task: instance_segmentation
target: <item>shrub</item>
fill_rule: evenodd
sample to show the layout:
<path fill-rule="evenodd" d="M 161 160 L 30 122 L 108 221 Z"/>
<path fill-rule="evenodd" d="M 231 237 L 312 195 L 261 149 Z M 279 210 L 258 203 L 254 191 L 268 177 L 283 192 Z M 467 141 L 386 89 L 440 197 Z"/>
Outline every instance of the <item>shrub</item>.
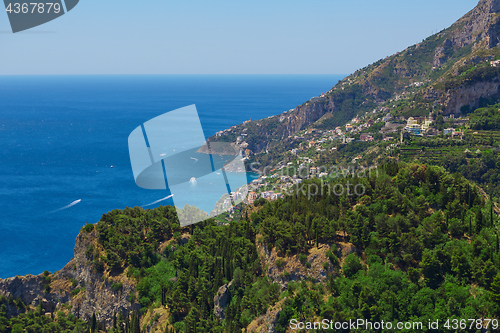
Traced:
<path fill-rule="evenodd" d="M 92 224 L 88 224 L 84 227 L 84 231 L 87 233 L 91 233 L 94 229 L 94 225 Z"/>
<path fill-rule="evenodd" d="M 299 253 L 299 259 L 302 264 L 304 264 L 307 260 L 307 255 L 301 253 L 300 255 Z"/>
<path fill-rule="evenodd" d="M 275 261 L 277 267 L 280 268 L 284 267 L 285 263 L 286 263 L 284 259 L 284 258 L 279 257 L 279 258 L 276 259 L 276 263 Z"/>
<path fill-rule="evenodd" d="M 362 269 L 362 265 L 359 257 L 358 257 L 354 254 L 352 253 L 347 256 L 344 264 L 342 268 L 342 269 L 344 273 L 345 277 L 349 278 L 354 276 L 358 271 Z"/>
<path fill-rule="evenodd" d="M 123 285 L 121 282 L 117 282 L 119 283 L 112 283 L 111 287 L 114 291 L 118 291 L 118 290 L 122 289 Z"/>
<path fill-rule="evenodd" d="M 260 198 L 258 199 L 254 202 L 255 207 L 256 206 L 263 206 L 267 201 L 267 200 L 263 198 Z"/>
<path fill-rule="evenodd" d="M 94 268 L 96 272 L 102 272 L 104 269 L 104 263 L 98 258 L 94 258 L 93 262 Z"/>
<path fill-rule="evenodd" d="M 339 261 L 339 260 L 335 254 L 331 251 L 327 251 L 327 253 L 326 254 L 330 261 L 333 265 L 338 265 Z"/>
<path fill-rule="evenodd" d="M 94 246 L 92 243 L 87 249 L 85 252 L 86 257 L 90 259 L 93 256 L 94 252 Z"/>

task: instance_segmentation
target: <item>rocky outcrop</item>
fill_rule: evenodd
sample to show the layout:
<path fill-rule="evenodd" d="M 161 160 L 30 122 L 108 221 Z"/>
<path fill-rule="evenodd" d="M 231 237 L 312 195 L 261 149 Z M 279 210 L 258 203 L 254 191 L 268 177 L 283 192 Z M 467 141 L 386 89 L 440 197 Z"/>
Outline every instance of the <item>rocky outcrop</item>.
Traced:
<path fill-rule="evenodd" d="M 40 305 L 45 312 L 52 312 L 63 304 L 71 304 L 71 312 L 80 319 L 89 320 L 95 312 L 98 321 L 103 322 L 108 326 L 112 324 L 114 315 L 120 311 L 125 314 L 139 308 L 138 303 L 131 304 L 128 298 L 130 293 L 135 293 L 134 285 L 124 275 L 114 276 L 105 275 L 94 270 L 92 263 L 92 257 L 88 258 L 86 252 L 89 246 L 96 243 L 96 231 L 89 233 L 82 231 L 76 238 L 74 253 L 75 257 L 62 269 L 50 276 L 50 284 L 46 283 L 49 279 L 42 275 L 35 276 L 29 275 L 22 277 L 16 277 L 0 280 L 0 294 L 8 298 L 21 299 L 25 305 L 33 307 Z M 15 307 L 10 307 L 9 316 L 17 315 Z M 72 296 L 72 291 L 79 291 Z"/>
<path fill-rule="evenodd" d="M 479 82 L 471 86 L 461 87 L 445 95 L 443 103 L 445 107 L 443 114 L 446 115 L 452 114 L 459 115 L 462 107 L 469 105 L 471 109 L 474 109 L 481 106 L 481 99 L 493 99 L 500 100 L 500 82 L 499 77 L 491 81 Z"/>
<path fill-rule="evenodd" d="M 448 56 L 452 51 L 453 44 L 450 39 L 446 39 L 441 46 L 437 47 L 435 51 L 435 54 L 433 62 L 433 67 L 435 68 L 440 66 L 448 60 Z"/>
<path fill-rule="evenodd" d="M 463 107 L 467 107 L 471 111 L 481 106 L 484 101 L 500 101 L 500 77 L 496 77 L 491 80 L 485 81 L 481 81 L 465 86 L 461 86 L 455 89 L 450 89 L 446 91 L 438 90 L 431 87 L 422 94 L 424 98 L 429 101 L 434 101 L 434 105 L 439 105 L 443 106 L 443 115 L 448 115 L 452 114 L 456 115 L 460 115 Z"/>
<path fill-rule="evenodd" d="M 266 312 L 266 313 L 260 316 L 251 322 L 245 330 L 249 333 L 276 333 L 276 325 L 278 321 L 279 315 L 281 312 L 283 305 L 287 298 L 281 300 L 273 306 L 269 307 Z"/>
<path fill-rule="evenodd" d="M 258 248 L 261 254 L 262 266 L 266 268 L 266 275 L 275 283 L 280 284 L 282 288 L 286 288 L 290 281 L 299 281 L 309 279 L 317 283 L 323 283 L 326 281 L 328 274 L 333 274 L 337 271 L 338 267 L 334 267 L 330 264 L 326 252 L 331 249 L 329 244 L 319 244 L 318 248 L 315 247 L 309 250 L 306 261 L 303 264 L 299 259 L 299 254 L 284 258 L 280 258 L 275 248 L 268 250 L 266 245 L 258 243 Z M 328 269 L 323 268 L 324 263 L 328 263 Z"/>
<path fill-rule="evenodd" d="M 287 120 L 286 127 L 285 136 L 288 136 L 297 132 L 303 129 L 309 125 L 315 122 L 325 115 L 328 112 L 333 112 L 336 110 L 336 106 L 331 96 L 329 96 L 323 100 L 318 102 L 307 103 L 303 105 L 298 107 L 294 110 L 292 115 L 288 117 L 288 122 Z"/>
<path fill-rule="evenodd" d="M 483 40 L 487 41 L 487 46 L 490 48 L 498 45 L 497 32 L 489 29 L 499 23 L 498 22 L 498 14 L 500 11 L 500 0 L 481 0 L 476 7 L 459 20 L 454 24 L 455 30 L 452 41 L 455 46 L 462 47 L 471 44 L 479 40 Z"/>
<path fill-rule="evenodd" d="M 130 293 L 135 293 L 135 290 L 131 282 L 123 276 L 118 277 L 114 280 L 112 276 L 107 278 L 101 273 L 95 272 L 91 261 L 93 258 L 88 258 L 86 252 L 89 246 L 95 243 L 97 232 L 94 231 L 89 234 L 82 232 L 78 235 L 76 239 L 74 252 L 75 256 L 60 272 L 62 274 L 76 280 L 81 287 L 84 288 L 84 292 L 72 301 L 72 313 L 85 320 L 90 319 L 95 312 L 98 322 L 105 322 L 107 326 L 111 325 L 113 320 L 113 316 L 121 311 L 123 314 L 127 314 L 134 310 L 139 308 L 138 304 L 131 304 L 128 298 Z M 121 288 L 112 288 L 114 282 L 116 284 L 121 283 Z"/>
<path fill-rule="evenodd" d="M 217 319 L 221 321 L 224 320 L 225 316 L 225 310 L 231 299 L 231 297 L 229 289 L 232 284 L 232 280 L 229 284 L 225 284 L 219 288 L 217 293 L 214 297 L 214 313 Z"/>
<path fill-rule="evenodd" d="M 40 305 L 42 309 L 46 314 L 54 311 L 58 305 L 68 302 L 70 298 L 69 290 L 59 289 L 47 292 L 46 285 L 48 285 L 46 277 L 41 275 L 36 276 L 30 275 L 25 276 L 18 276 L 1 280 L 0 281 L 0 294 L 8 298 L 19 299 L 27 306 L 36 307 Z M 19 314 L 18 308 L 14 306 L 8 306 L 7 316 L 15 316 Z"/>

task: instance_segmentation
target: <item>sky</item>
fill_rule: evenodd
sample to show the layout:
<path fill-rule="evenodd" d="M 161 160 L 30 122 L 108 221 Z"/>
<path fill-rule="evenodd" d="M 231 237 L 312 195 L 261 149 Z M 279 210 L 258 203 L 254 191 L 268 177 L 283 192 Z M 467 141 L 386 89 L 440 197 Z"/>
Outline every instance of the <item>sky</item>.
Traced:
<path fill-rule="evenodd" d="M 57 19 L 28 31 L 12 34 L 6 13 L 0 16 L 1 65 L 0 75 L 79 74 L 348 74 L 373 62 L 402 50 L 449 26 L 477 4 L 477 0 L 377 0 L 309 0 L 254 0 L 250 1 L 230 0 L 157 0 L 141 1 L 119 0 L 82 0 L 72 11 Z"/>

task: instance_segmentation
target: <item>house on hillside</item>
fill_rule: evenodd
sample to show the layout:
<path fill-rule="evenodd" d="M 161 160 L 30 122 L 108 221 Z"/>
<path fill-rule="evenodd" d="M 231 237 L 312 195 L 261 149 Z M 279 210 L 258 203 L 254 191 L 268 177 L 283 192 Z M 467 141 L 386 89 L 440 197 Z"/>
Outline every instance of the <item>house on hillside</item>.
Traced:
<path fill-rule="evenodd" d="M 251 191 L 253 192 L 249 192 L 248 197 L 248 202 L 251 204 L 253 204 L 258 197 L 259 197 L 258 193 Z"/>
<path fill-rule="evenodd" d="M 360 140 L 366 142 L 370 142 L 374 140 L 374 139 L 371 135 L 364 133 L 363 132 L 360 136 Z"/>

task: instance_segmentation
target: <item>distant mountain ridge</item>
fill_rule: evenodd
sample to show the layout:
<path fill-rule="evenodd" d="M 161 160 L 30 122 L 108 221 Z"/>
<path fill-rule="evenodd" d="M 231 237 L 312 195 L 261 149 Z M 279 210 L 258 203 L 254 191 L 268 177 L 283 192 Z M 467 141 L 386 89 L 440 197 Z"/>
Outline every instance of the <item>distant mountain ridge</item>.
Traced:
<path fill-rule="evenodd" d="M 284 144 L 289 137 L 309 126 L 321 125 L 330 128 L 343 125 L 357 115 L 376 110 L 389 110 L 392 114 L 423 115 L 431 113 L 455 114 L 474 109 L 487 103 L 497 101 L 499 97 L 500 66 L 496 67 L 491 64 L 492 60 L 500 59 L 500 0 L 480 0 L 478 5 L 448 28 L 427 38 L 421 42 L 393 55 L 380 60 L 359 70 L 340 81 L 328 92 L 278 116 L 256 121 L 235 127 L 234 131 L 244 130 L 248 133 L 246 138 L 247 148 L 255 154 Z M 395 110 L 392 104 L 393 100 L 408 100 L 407 106 Z M 216 140 L 233 141 L 231 135 L 224 135 Z"/>

